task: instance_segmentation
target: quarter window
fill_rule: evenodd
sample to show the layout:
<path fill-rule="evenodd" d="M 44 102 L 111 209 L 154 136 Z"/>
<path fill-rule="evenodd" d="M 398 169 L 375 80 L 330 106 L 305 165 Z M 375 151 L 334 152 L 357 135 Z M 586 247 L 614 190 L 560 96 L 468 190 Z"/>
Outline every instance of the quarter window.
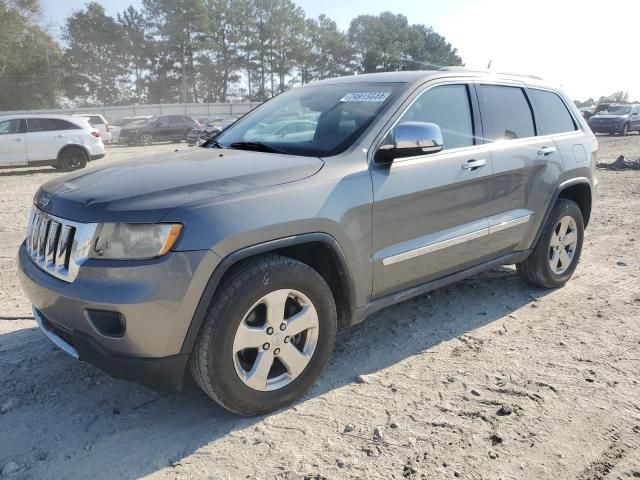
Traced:
<path fill-rule="evenodd" d="M 21 134 L 26 132 L 26 121 L 23 119 L 13 119 L 0 122 L 0 135 Z"/>
<path fill-rule="evenodd" d="M 70 122 L 65 120 L 59 119 L 54 119 L 53 122 L 54 122 L 55 130 L 68 130 L 81 129 L 81 127 Z"/>
<path fill-rule="evenodd" d="M 474 145 L 473 124 L 468 89 L 467 85 L 442 85 L 431 88 L 420 95 L 401 117 L 400 122 L 408 122 L 413 121 L 434 123 L 440 127 L 443 137 L 443 149 L 449 149 L 465 147 Z"/>
<path fill-rule="evenodd" d="M 536 136 L 531 108 L 522 88 L 506 86 L 486 85 L 480 85 L 480 91 L 481 109 L 483 113 L 485 135 L 488 140 L 493 141 L 510 140 Z"/>
<path fill-rule="evenodd" d="M 555 93 L 548 91 L 534 89 L 530 89 L 529 92 L 531 99 L 536 108 L 536 112 L 541 122 L 540 129 L 540 133 L 544 135 L 575 131 L 577 127 L 570 113 L 561 98 Z"/>

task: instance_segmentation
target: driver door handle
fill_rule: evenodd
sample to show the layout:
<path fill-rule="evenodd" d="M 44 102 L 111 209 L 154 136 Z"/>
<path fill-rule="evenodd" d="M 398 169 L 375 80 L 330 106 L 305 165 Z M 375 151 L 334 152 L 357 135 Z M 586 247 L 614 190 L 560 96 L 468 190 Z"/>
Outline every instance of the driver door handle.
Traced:
<path fill-rule="evenodd" d="M 538 155 L 543 156 L 547 156 L 552 154 L 556 152 L 557 151 L 556 147 L 550 146 L 544 146 L 546 147 L 541 147 L 538 151 Z"/>
<path fill-rule="evenodd" d="M 13 141 L 16 142 L 20 142 L 24 140 L 21 138 L 14 138 Z"/>
<path fill-rule="evenodd" d="M 487 165 L 487 160 L 485 159 L 472 159 L 462 164 L 462 169 L 469 170 L 475 170 L 482 167 Z"/>

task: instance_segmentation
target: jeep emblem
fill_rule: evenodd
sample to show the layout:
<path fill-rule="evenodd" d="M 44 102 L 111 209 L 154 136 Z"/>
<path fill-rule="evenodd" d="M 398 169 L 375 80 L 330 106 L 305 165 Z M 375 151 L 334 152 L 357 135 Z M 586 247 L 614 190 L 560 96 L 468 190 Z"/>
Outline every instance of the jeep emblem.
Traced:
<path fill-rule="evenodd" d="M 50 203 L 50 197 L 46 195 L 42 195 L 44 196 L 41 196 L 37 203 L 38 203 L 38 205 L 44 208 L 45 207 Z"/>

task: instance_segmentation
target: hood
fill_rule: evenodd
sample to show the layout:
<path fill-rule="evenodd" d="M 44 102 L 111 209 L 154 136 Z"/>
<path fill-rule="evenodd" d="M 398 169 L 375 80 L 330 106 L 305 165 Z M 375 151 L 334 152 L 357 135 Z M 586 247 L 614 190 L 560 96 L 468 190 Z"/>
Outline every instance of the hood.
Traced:
<path fill-rule="evenodd" d="M 294 156 L 226 149 L 213 149 L 195 148 L 116 163 L 96 168 L 87 169 L 49 181 L 41 186 L 34 199 L 40 208 L 56 216 L 80 222 L 157 222 L 171 210 L 187 203 L 195 205 L 221 197 L 257 189 L 293 182 L 313 175 L 321 169 L 324 164 L 319 158 Z"/>
<path fill-rule="evenodd" d="M 151 129 L 151 125 L 147 124 L 141 124 L 137 125 L 129 125 L 120 127 L 120 128 L 122 132 L 133 131 L 149 130 Z"/>

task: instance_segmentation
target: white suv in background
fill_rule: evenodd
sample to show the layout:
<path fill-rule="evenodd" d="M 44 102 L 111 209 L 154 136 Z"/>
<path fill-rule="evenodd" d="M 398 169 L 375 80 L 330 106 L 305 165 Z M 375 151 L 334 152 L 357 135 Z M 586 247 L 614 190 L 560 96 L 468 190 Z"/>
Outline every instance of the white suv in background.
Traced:
<path fill-rule="evenodd" d="M 105 156 L 105 150 L 99 130 L 91 125 L 87 118 L 61 115 L 36 115 L 23 114 L 0 116 L 0 167 L 30 166 L 39 165 L 51 165 L 58 169 L 66 171 L 76 170 L 85 167 L 88 162 Z"/>
<path fill-rule="evenodd" d="M 100 131 L 101 136 L 104 143 L 111 143 L 112 141 L 111 127 L 108 121 L 100 114 L 96 114 L 91 113 L 87 114 L 73 114 L 73 116 L 78 117 L 83 117 L 87 119 L 91 125 Z"/>

